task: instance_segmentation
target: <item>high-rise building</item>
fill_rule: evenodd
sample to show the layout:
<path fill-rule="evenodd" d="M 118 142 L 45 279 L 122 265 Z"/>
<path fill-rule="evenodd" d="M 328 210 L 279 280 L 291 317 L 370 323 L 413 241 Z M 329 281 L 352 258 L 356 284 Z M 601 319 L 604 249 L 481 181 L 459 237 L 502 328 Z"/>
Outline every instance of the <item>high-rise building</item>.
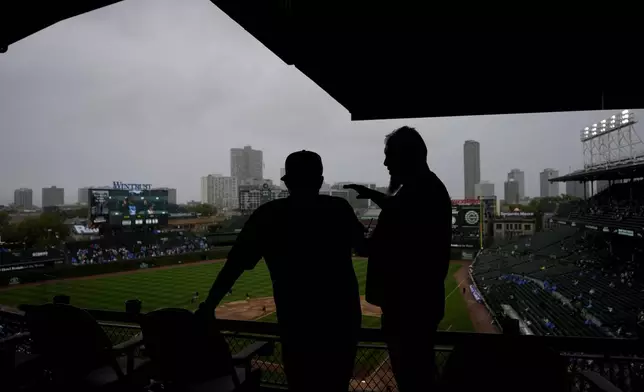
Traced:
<path fill-rule="evenodd" d="M 175 204 L 177 204 L 177 189 L 175 188 L 168 188 L 168 203 Z"/>
<path fill-rule="evenodd" d="M 289 193 L 285 190 L 279 188 L 268 184 L 263 184 L 262 186 L 248 185 L 239 186 L 239 207 L 243 214 L 250 213 L 264 204 L 274 200 L 288 197 Z"/>
<path fill-rule="evenodd" d="M 609 181 L 605 180 L 595 181 L 595 186 L 594 188 L 595 194 L 600 192 L 604 190 L 610 186 Z"/>
<path fill-rule="evenodd" d="M 212 174 L 201 178 L 201 201 L 205 204 L 209 204 L 221 209 L 229 209 L 229 210 L 238 208 L 238 182 L 236 177 L 227 177 L 217 174 Z"/>
<path fill-rule="evenodd" d="M 177 204 L 177 189 L 175 188 L 162 187 L 154 188 L 156 190 L 163 190 L 168 192 L 168 203 L 171 204 Z"/>
<path fill-rule="evenodd" d="M 236 177 L 239 184 L 243 181 L 256 179 L 260 180 L 263 179 L 263 152 L 260 150 L 253 150 L 251 146 L 246 146 L 242 148 L 233 148 L 230 150 L 231 156 L 231 177 Z"/>
<path fill-rule="evenodd" d="M 55 186 L 47 188 L 42 188 L 42 207 L 48 207 L 64 205 L 64 188 L 59 188 Z"/>
<path fill-rule="evenodd" d="M 481 182 L 476 184 L 475 187 L 475 196 L 476 198 L 483 197 L 490 197 L 495 196 L 495 187 L 493 183 L 487 181 L 483 181 Z"/>
<path fill-rule="evenodd" d="M 556 197 L 560 195 L 558 182 L 550 182 L 549 179 L 554 178 L 559 176 L 559 172 L 557 170 L 550 168 L 545 168 L 540 174 L 540 197 Z"/>
<path fill-rule="evenodd" d="M 504 199 L 506 204 L 519 204 L 520 197 L 519 192 L 519 183 L 512 179 L 504 182 Z"/>
<path fill-rule="evenodd" d="M 89 191 L 90 187 L 80 187 L 82 188 L 78 188 L 78 195 L 77 202 L 80 204 L 88 204 L 89 198 Z"/>
<path fill-rule="evenodd" d="M 14 190 L 14 206 L 24 209 L 33 209 L 33 193 L 32 189 L 26 188 L 22 188 Z"/>
<path fill-rule="evenodd" d="M 517 182 L 518 183 L 519 191 L 519 197 L 520 199 L 524 199 L 525 195 L 525 174 L 522 170 L 514 168 L 507 175 L 507 180 L 513 180 Z"/>
<path fill-rule="evenodd" d="M 577 181 L 568 181 L 570 182 L 566 182 L 566 194 L 570 196 L 581 198 L 585 198 L 586 197 L 586 193 L 584 189 L 585 185 L 585 183 Z"/>
<path fill-rule="evenodd" d="M 480 143 L 472 140 L 467 140 L 464 144 L 464 197 L 467 199 L 471 199 L 475 198 L 475 185 L 480 182 Z"/>

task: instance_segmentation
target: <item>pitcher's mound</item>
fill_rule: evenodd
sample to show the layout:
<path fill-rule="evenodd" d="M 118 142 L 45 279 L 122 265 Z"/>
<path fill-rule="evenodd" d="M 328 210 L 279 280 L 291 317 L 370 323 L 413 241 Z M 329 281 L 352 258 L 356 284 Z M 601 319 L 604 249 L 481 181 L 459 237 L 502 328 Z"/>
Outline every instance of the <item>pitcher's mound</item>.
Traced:
<path fill-rule="evenodd" d="M 263 298 L 255 298 L 248 300 L 244 300 L 229 302 L 220 306 L 216 310 L 216 316 L 220 319 L 239 320 L 243 321 L 254 320 L 275 312 L 276 309 L 273 297 L 265 297 Z M 380 316 L 381 312 L 379 307 L 369 304 L 361 297 L 362 314 L 369 316 Z"/>
<path fill-rule="evenodd" d="M 275 312 L 275 305 L 273 297 L 267 297 L 263 298 L 255 298 L 248 300 L 233 301 L 219 306 L 216 310 L 216 317 L 220 319 L 239 320 L 245 321 L 250 320 L 254 320 L 271 313 Z"/>

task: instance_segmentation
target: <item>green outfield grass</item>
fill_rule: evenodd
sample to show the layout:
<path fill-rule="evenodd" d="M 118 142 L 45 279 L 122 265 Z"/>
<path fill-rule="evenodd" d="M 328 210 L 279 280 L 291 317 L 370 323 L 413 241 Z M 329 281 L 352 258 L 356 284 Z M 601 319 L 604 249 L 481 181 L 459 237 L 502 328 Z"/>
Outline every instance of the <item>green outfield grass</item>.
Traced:
<path fill-rule="evenodd" d="M 138 299 L 142 301 L 144 312 L 164 307 L 181 307 L 193 309 L 198 305 L 191 303 L 192 294 L 197 290 L 200 294 L 200 300 L 204 299 L 214 279 L 223 265 L 222 263 L 211 263 L 184 266 L 166 269 L 153 269 L 149 271 L 109 276 L 98 276 L 94 278 L 51 282 L 35 286 L 23 286 L 0 291 L 0 304 L 16 307 L 21 304 L 37 304 L 50 302 L 55 294 L 70 295 L 72 305 L 84 308 L 124 311 L 124 302 L 129 299 Z M 442 330 L 459 331 L 473 331 L 464 300 L 455 288 L 458 284 L 452 276 L 461 265 L 452 264 L 446 281 L 446 314 L 440 326 Z M 243 300 L 247 294 L 254 298 L 272 296 L 272 288 L 268 271 L 264 262 L 260 262 L 254 270 L 245 272 L 234 286 L 232 295 L 225 297 L 224 302 Z M 354 266 L 360 287 L 360 294 L 364 295 L 367 262 L 363 259 L 355 259 Z M 379 327 L 380 321 L 378 317 L 364 317 L 362 326 L 375 328 Z M 274 320 L 268 317 L 266 321 Z"/>

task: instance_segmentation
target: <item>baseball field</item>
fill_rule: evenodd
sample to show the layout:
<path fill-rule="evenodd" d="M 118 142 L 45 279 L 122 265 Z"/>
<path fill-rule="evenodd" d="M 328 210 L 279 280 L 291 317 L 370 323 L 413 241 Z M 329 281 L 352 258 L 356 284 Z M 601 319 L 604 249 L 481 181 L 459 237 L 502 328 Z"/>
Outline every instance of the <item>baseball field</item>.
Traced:
<path fill-rule="evenodd" d="M 123 311 L 125 300 L 136 299 L 142 300 L 143 312 L 165 307 L 181 307 L 193 310 L 205 297 L 213 281 L 224 264 L 219 261 L 205 262 L 104 275 L 14 286 L 0 290 L 0 304 L 13 307 L 23 304 L 36 304 L 50 302 L 55 295 L 61 294 L 70 295 L 72 305 L 85 308 Z M 232 293 L 225 298 L 223 306 L 217 310 L 218 317 L 275 322 L 275 317 L 271 282 L 266 265 L 261 261 L 254 270 L 246 271 L 233 287 Z M 457 331 L 472 331 L 473 327 L 465 300 L 460 291 L 462 282 L 457 281 L 455 274 L 461 268 L 467 268 L 460 263 L 452 263 L 445 283 L 446 313 L 440 327 L 442 330 Z M 380 323 L 379 311 L 363 302 L 363 327 L 378 328 Z M 353 263 L 360 285 L 360 294 L 364 295 L 367 263 L 365 259 L 356 258 Z M 193 300 L 194 292 L 199 292 L 199 299 Z"/>

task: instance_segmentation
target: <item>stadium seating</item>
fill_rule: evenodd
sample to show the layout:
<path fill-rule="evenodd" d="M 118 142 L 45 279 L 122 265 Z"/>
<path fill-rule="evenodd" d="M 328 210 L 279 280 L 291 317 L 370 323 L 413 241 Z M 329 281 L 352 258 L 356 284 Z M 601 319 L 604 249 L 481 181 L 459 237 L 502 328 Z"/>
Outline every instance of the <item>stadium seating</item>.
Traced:
<path fill-rule="evenodd" d="M 635 336 L 637 317 L 644 307 L 644 284 L 641 280 L 639 263 L 641 252 L 638 239 L 608 237 L 602 233 L 586 232 L 567 226 L 562 226 L 527 237 L 521 237 L 487 249 L 479 254 L 471 270 L 471 275 L 492 311 L 496 316 L 506 315 L 509 306 L 531 330 L 534 334 L 560 336 L 596 336 L 629 337 Z"/>
<path fill-rule="evenodd" d="M 66 247 L 71 263 L 77 265 L 100 263 L 106 263 L 119 260 L 139 259 L 192 252 L 206 251 L 215 246 L 232 243 L 236 237 L 236 234 L 224 235 L 199 235 L 189 232 L 168 232 L 166 233 L 141 233 L 135 236 L 131 233 L 121 236 L 103 238 L 99 240 L 91 241 L 67 242 Z"/>
<path fill-rule="evenodd" d="M 618 225 L 624 229 L 641 230 L 644 225 L 644 206 L 641 202 L 644 198 L 644 180 L 630 182 L 613 184 L 613 185 L 601 191 L 589 199 L 584 201 L 573 201 L 569 203 L 565 203 L 558 206 L 556 216 L 562 218 L 589 224 L 606 225 Z"/>

